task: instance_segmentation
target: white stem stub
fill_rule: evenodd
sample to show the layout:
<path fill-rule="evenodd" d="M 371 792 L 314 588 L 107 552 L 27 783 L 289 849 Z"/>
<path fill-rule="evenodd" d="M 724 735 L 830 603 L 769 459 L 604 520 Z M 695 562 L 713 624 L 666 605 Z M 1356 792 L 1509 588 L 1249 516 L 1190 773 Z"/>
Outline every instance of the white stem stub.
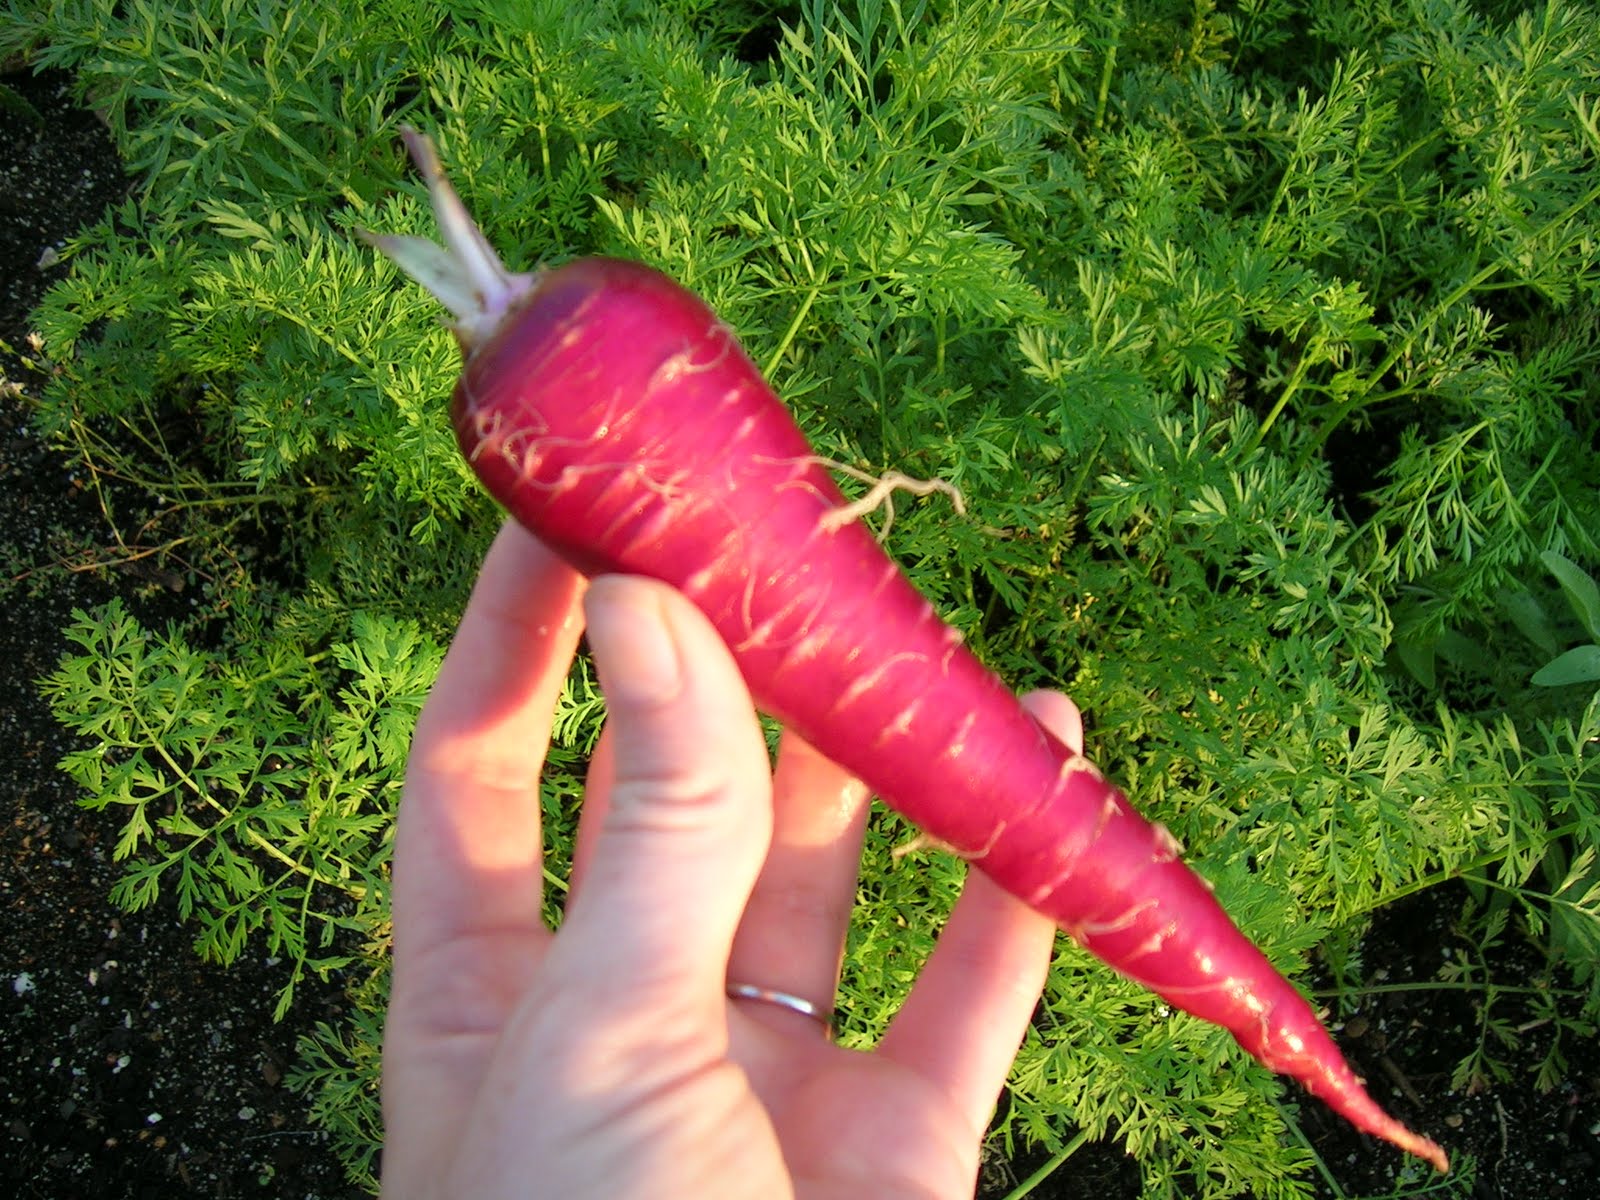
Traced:
<path fill-rule="evenodd" d="M 360 231 L 362 237 L 394 261 L 401 270 L 435 296 L 455 318 L 449 325 L 466 351 L 487 339 L 537 285 L 538 273 L 511 273 L 476 224 L 445 173 L 431 140 L 411 126 L 402 126 L 402 136 L 416 166 L 427 185 L 434 214 L 444 245 L 420 237 Z"/>

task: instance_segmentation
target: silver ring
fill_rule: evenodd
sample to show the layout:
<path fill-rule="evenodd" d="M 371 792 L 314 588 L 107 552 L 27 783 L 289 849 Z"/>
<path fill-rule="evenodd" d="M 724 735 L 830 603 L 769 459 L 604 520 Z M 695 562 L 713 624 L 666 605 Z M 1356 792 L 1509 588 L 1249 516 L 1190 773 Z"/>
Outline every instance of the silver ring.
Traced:
<path fill-rule="evenodd" d="M 802 997 L 789 993 L 748 984 L 729 982 L 725 993 L 731 998 L 753 1000 L 773 1005 L 812 1019 L 821 1024 L 825 1030 L 831 1031 L 834 1012 L 832 1007 L 822 1007 Z"/>

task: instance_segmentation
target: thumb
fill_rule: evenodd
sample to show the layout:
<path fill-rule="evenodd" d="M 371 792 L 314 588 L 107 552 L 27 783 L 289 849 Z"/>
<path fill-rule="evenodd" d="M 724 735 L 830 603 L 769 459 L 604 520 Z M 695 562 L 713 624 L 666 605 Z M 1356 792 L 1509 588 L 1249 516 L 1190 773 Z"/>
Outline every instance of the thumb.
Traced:
<path fill-rule="evenodd" d="M 641 989 L 655 989 L 658 1000 L 696 998 L 721 1005 L 730 947 L 771 838 L 771 774 L 765 744 L 747 689 L 724 643 L 703 615 L 674 589 L 654 581 L 614 575 L 595 579 L 585 597 L 589 641 L 608 706 L 609 739 L 614 748 L 607 794 L 595 798 L 604 808 L 581 886 L 571 902 L 556 949 L 580 953 L 592 983 L 637 997 Z"/>

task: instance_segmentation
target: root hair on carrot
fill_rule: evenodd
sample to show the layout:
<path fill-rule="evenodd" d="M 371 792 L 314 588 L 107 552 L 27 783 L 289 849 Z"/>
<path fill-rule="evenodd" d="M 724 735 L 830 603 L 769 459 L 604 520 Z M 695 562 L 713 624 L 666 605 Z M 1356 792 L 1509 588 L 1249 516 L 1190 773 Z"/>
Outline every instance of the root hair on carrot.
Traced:
<path fill-rule="evenodd" d="M 823 530 L 834 531 L 881 508 L 884 515 L 882 527 L 877 536 L 880 542 L 886 540 L 892 526 L 894 515 L 893 494 L 897 491 L 905 491 L 917 496 L 925 496 L 938 492 L 948 496 L 958 514 L 965 515 L 966 511 L 963 495 L 955 485 L 940 479 L 924 480 L 891 470 L 880 476 L 875 476 L 847 464 L 817 457 L 815 463 L 872 486 L 863 496 L 854 501 L 833 509 L 821 518 Z"/>
<path fill-rule="evenodd" d="M 969 858 L 974 856 L 963 854 L 955 847 L 923 832 L 918 831 L 911 839 L 892 848 L 890 854 L 892 860 L 897 861 L 916 853 L 928 851 L 949 853 L 958 857 Z"/>

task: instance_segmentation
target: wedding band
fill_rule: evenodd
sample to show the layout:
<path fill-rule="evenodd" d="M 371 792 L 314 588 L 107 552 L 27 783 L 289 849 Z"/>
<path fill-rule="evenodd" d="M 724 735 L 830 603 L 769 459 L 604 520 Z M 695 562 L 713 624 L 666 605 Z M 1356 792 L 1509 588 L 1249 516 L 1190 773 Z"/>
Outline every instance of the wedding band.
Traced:
<path fill-rule="evenodd" d="M 773 1005 L 812 1019 L 820 1023 L 825 1030 L 831 1030 L 834 1011 L 832 1007 L 825 1008 L 797 995 L 747 984 L 730 982 L 725 991 L 730 998 L 753 1000 Z"/>

